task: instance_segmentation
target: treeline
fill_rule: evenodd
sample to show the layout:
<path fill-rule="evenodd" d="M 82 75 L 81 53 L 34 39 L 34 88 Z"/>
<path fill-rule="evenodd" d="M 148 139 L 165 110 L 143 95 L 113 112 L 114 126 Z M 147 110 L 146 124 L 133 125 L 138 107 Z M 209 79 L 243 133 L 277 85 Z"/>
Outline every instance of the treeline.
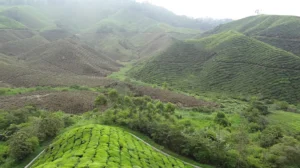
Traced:
<path fill-rule="evenodd" d="M 273 126 L 269 126 L 265 117 L 269 114 L 268 107 L 261 102 L 255 101 L 251 103 L 250 107 L 241 114 L 245 120 L 243 125 L 236 131 L 232 132 L 231 124 L 227 118 L 226 113 L 218 112 L 214 120 L 214 125 L 209 128 L 199 130 L 195 129 L 189 121 L 180 119 L 183 117 L 175 114 L 175 106 L 169 103 L 165 104 L 159 101 L 153 100 L 148 97 L 132 97 L 119 95 L 116 91 L 112 90 L 109 93 L 100 95 L 95 102 L 101 109 L 107 109 L 104 115 L 104 122 L 107 124 L 115 124 L 127 127 L 140 132 L 152 138 L 155 142 L 168 148 L 177 153 L 193 159 L 199 162 L 214 165 L 220 167 L 286 167 L 297 167 L 300 163 L 299 159 L 295 159 L 300 157 L 300 144 L 296 135 L 285 135 L 281 129 Z M 258 136 L 256 141 L 251 142 L 250 134 L 255 132 Z M 259 146 L 252 145 L 257 143 Z"/>
<path fill-rule="evenodd" d="M 66 114 L 61 112 L 52 113 L 36 109 L 36 107 L 28 106 L 22 109 L 11 111 L 0 111 L 0 143 L 4 143 L 7 147 L 5 151 L 0 150 L 0 167 L 11 167 L 13 163 L 18 163 L 26 158 L 35 151 L 39 144 L 44 142 L 56 136 L 60 130 L 73 124 L 75 121 L 72 116 Z"/>

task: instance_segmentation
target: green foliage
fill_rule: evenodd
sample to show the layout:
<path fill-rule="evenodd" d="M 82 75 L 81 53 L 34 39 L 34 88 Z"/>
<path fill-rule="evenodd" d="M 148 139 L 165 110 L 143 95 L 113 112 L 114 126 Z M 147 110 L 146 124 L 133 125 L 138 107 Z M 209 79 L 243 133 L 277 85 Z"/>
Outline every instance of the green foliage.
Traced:
<path fill-rule="evenodd" d="M 269 147 L 274 145 L 280 141 L 280 140 L 283 136 L 282 129 L 279 127 L 273 126 L 269 126 L 271 127 L 268 127 L 264 130 L 263 130 L 260 136 L 261 140 L 260 138 L 260 145 L 263 147 Z"/>
<path fill-rule="evenodd" d="M 118 98 L 118 92 L 114 89 L 113 89 L 109 91 L 108 94 L 109 99 L 113 102 L 116 102 Z"/>
<path fill-rule="evenodd" d="M 298 72 L 300 68 L 300 58 L 293 54 L 233 31 L 227 31 L 197 40 L 191 40 L 184 42 L 178 42 L 174 44 L 165 51 L 156 57 L 141 64 L 131 69 L 128 74 L 135 79 L 148 83 L 161 85 L 163 82 L 167 82 L 169 88 L 174 88 L 183 91 L 191 93 L 216 92 L 232 94 L 259 95 L 260 94 L 266 98 L 284 100 L 290 102 L 296 102 L 300 97 L 300 91 L 298 86 L 300 82 Z"/>
<path fill-rule="evenodd" d="M 169 113 L 174 114 L 175 110 L 175 105 L 171 104 L 172 103 L 167 103 L 165 107 L 165 112 Z"/>
<path fill-rule="evenodd" d="M 281 110 L 287 111 L 289 107 L 289 103 L 284 101 L 279 101 L 278 103 L 277 101 L 278 109 Z"/>
<path fill-rule="evenodd" d="M 296 39 L 300 36 L 299 32 L 300 26 L 300 19 L 295 16 L 290 16 L 268 15 L 260 15 L 258 16 L 253 16 L 238 20 L 227 24 L 221 25 L 214 29 L 205 33 L 206 35 L 219 33 L 224 32 L 229 30 L 233 30 L 238 31 L 246 35 L 251 36 L 259 40 L 269 44 L 293 53 L 300 56 L 300 49 L 299 51 L 300 41 Z"/>
<path fill-rule="evenodd" d="M 227 118 L 226 117 L 225 113 L 219 112 L 218 112 L 214 120 L 216 123 L 225 127 L 230 126 L 231 125 Z"/>
<path fill-rule="evenodd" d="M 263 131 L 261 130 L 265 129 L 268 123 L 268 122 L 265 117 L 266 115 L 270 113 L 267 106 L 262 103 L 262 102 L 255 101 L 251 103 L 250 107 L 247 108 L 245 112 L 242 113 L 243 116 L 247 119 L 250 124 L 249 123 L 250 128 L 250 132 Z"/>
<path fill-rule="evenodd" d="M 41 120 L 39 123 L 38 131 L 39 133 L 39 138 L 40 140 L 44 140 L 51 137 L 55 137 L 58 133 L 64 126 L 64 121 L 58 116 L 54 114 L 51 114 Z"/>
<path fill-rule="evenodd" d="M 106 97 L 102 94 L 98 96 L 95 101 L 95 105 L 98 106 L 106 106 L 108 101 L 107 101 Z"/>
<path fill-rule="evenodd" d="M 38 146 L 39 142 L 38 138 L 33 136 L 31 136 L 26 132 L 20 131 L 15 134 L 10 138 L 9 143 L 10 154 L 12 158 L 17 159 L 15 160 L 20 161 L 27 157 L 29 154 L 33 153 L 34 149 Z"/>
<path fill-rule="evenodd" d="M 280 167 L 282 168 L 295 167 L 295 168 L 299 166 L 300 164 L 300 159 L 299 161 L 300 155 L 300 143 L 295 139 L 291 137 L 285 137 L 280 140 L 280 143 L 276 144 L 270 148 L 269 152 L 267 154 L 266 158 L 269 162 L 272 167 Z"/>
<path fill-rule="evenodd" d="M 164 155 L 155 150 L 138 140 L 128 133 L 119 128 L 97 125 L 87 125 L 79 128 L 75 128 L 59 136 L 56 140 L 36 162 L 32 167 L 36 168 L 57 166 L 58 165 L 62 167 L 75 167 L 73 166 L 85 167 L 89 164 L 89 167 L 103 167 L 107 166 L 112 167 L 129 167 L 144 166 L 149 167 L 148 163 L 155 163 L 150 167 L 155 167 L 156 164 L 164 160 L 161 165 L 163 167 L 188 167 L 179 160 Z M 74 141 L 74 136 L 81 143 L 77 145 Z M 173 165 L 168 162 L 173 159 Z"/>
<path fill-rule="evenodd" d="M 290 16 L 270 15 L 260 15 L 258 16 L 253 16 L 238 20 L 227 24 L 221 25 L 218 27 L 208 32 L 207 34 L 224 32 L 225 31 L 231 30 L 235 30 L 243 33 L 248 35 L 255 36 L 277 37 L 286 38 L 296 38 L 300 36 L 299 32 L 295 31 L 300 28 L 300 20 L 298 17 L 294 16 Z"/>

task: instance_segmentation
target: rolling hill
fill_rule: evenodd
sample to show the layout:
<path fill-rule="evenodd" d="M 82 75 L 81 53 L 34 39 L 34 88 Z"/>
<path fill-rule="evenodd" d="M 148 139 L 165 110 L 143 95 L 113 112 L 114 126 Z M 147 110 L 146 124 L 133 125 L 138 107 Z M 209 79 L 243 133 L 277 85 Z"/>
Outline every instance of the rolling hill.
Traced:
<path fill-rule="evenodd" d="M 87 43 L 94 47 L 97 51 L 106 53 L 106 54 L 111 56 L 114 60 L 127 61 L 140 58 L 153 56 L 172 44 L 174 38 L 189 38 L 201 33 L 201 29 L 192 29 L 185 27 L 176 27 L 162 22 L 156 17 L 149 17 L 150 13 L 145 12 L 143 7 L 148 4 L 133 4 L 126 8 L 118 11 L 114 14 L 107 17 L 91 27 L 80 33 L 80 38 Z M 161 44 L 161 48 L 154 47 L 155 44 Z M 173 13 L 173 17 L 177 17 Z M 148 47 L 152 48 L 150 51 Z M 178 15 L 177 18 L 181 18 Z"/>
<path fill-rule="evenodd" d="M 135 78 L 149 83 L 153 83 L 161 85 L 166 81 L 170 87 L 182 90 L 199 93 L 202 92 L 219 92 L 253 94 L 255 95 L 260 94 L 268 98 L 274 98 L 291 101 L 297 101 L 300 97 L 298 84 L 300 84 L 300 58 L 290 53 L 254 39 L 234 31 L 228 31 L 197 40 L 191 40 L 184 42 L 177 42 L 160 55 L 146 62 L 142 65 L 138 65 L 130 71 L 130 75 Z"/>
<path fill-rule="evenodd" d="M 34 7 L 23 5 L 25 6 L 16 6 L 4 8 L 4 9 L 0 11 L 0 15 L 3 19 L 3 16 L 13 21 L 8 28 L 27 28 L 36 30 L 45 28 L 54 25 L 49 18 L 45 15 L 41 11 Z"/>
<path fill-rule="evenodd" d="M 89 4 L 84 1 L 78 1 L 74 3 L 67 1 L 63 1 L 60 3 L 54 3 L 50 5 L 46 5 L 47 3 L 28 2 L 24 1 L 20 2 L 9 2 L 0 9 L 0 19 L 1 23 L 0 28 L 5 29 L 28 29 L 37 31 L 37 33 L 49 41 L 53 41 L 70 37 L 74 35 L 78 36 L 81 40 L 89 45 L 98 52 L 108 56 L 114 60 L 125 61 L 154 56 L 171 45 L 175 39 L 183 40 L 191 38 L 198 35 L 202 32 L 210 29 L 221 23 L 228 22 L 223 20 L 216 20 L 194 19 L 183 16 L 179 16 L 163 8 L 146 3 L 140 3 L 130 0 L 123 0 L 121 3 L 116 0 L 106 1 L 100 0 L 98 1 L 89 1 Z M 157 44 L 161 45 L 161 48 L 156 48 Z M 12 55 L 17 55 L 13 52 Z M 4 53 L 10 55 L 10 53 Z"/>
<path fill-rule="evenodd" d="M 24 60 L 26 64 L 30 65 L 30 67 L 35 67 L 35 68 L 46 72 L 63 73 L 69 73 L 79 75 L 105 76 L 110 73 L 117 70 L 120 65 L 104 55 L 101 55 L 91 48 L 85 45 L 81 45 L 80 41 L 70 38 L 56 41 L 40 46 L 21 56 L 20 55 L 20 59 Z"/>
<path fill-rule="evenodd" d="M 42 37 L 38 35 L 36 35 L 30 38 L 22 39 L 9 42 L 3 44 L 1 45 L 0 43 L 0 52 L 6 55 L 11 56 L 17 56 L 25 53 L 30 51 L 39 46 L 42 45 L 49 43 L 49 41 Z"/>
<path fill-rule="evenodd" d="M 33 166 L 34 168 L 55 167 L 62 167 L 66 168 L 70 167 L 88 167 L 92 168 L 111 167 L 160 167 L 193 167 L 185 164 L 181 161 L 165 155 L 155 150 L 151 147 L 140 141 L 128 133 L 119 128 L 97 125 L 89 125 L 73 129 L 56 138 L 56 141 L 46 149 L 45 153 L 35 162 Z"/>
<path fill-rule="evenodd" d="M 221 25 L 212 30 L 205 33 L 207 37 L 207 35 L 214 34 L 230 30 L 234 30 L 255 38 L 259 40 L 275 46 L 293 53 L 300 56 L 300 47 L 299 49 L 300 43 L 300 17 L 294 16 L 269 15 L 259 15 L 257 16 L 253 16 Z"/>

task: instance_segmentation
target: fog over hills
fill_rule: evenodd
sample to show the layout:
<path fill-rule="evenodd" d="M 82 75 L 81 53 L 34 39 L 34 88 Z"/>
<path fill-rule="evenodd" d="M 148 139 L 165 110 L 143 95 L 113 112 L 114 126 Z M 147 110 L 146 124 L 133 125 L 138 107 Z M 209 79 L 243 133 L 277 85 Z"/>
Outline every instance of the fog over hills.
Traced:
<path fill-rule="evenodd" d="M 298 16 L 262 15 L 258 9 L 256 14 L 239 20 L 204 18 L 195 18 L 177 15 L 164 7 L 152 5 L 169 0 L 153 1 L 142 3 L 133 0 L 0 0 L 0 168 L 36 167 L 40 168 L 210 168 L 299 168 L 300 161 L 300 21 Z M 190 14 L 196 9 L 198 13 L 211 11 L 220 16 L 225 16 L 229 13 L 239 13 L 235 18 L 250 11 L 241 11 L 256 6 L 256 1 L 198 1 L 169 1 L 168 7 L 176 5 Z M 268 4 L 262 1 L 259 5 L 278 5 L 278 1 Z M 225 7 L 234 3 L 234 10 L 230 10 Z M 290 5 L 287 0 L 283 6 Z"/>

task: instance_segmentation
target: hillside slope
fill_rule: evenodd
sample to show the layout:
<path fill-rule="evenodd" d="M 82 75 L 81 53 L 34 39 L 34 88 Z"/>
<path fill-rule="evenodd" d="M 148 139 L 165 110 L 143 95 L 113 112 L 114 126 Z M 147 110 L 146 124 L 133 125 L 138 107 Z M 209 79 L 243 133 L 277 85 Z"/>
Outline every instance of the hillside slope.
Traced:
<path fill-rule="evenodd" d="M 11 56 L 17 56 L 21 54 L 23 54 L 30 51 L 39 46 L 42 45 L 49 43 L 46 39 L 38 35 L 35 35 L 34 37 L 16 40 L 2 44 L 0 44 L 0 52 L 6 55 Z"/>
<path fill-rule="evenodd" d="M 110 167 L 163 167 L 189 167 L 179 160 L 168 157 L 156 151 L 151 147 L 138 140 L 128 133 L 119 128 L 97 125 L 90 125 L 73 129 L 58 137 L 54 143 L 47 148 L 45 153 L 39 158 L 33 166 L 34 168 L 51 167 L 87 167 L 93 168 Z"/>
<path fill-rule="evenodd" d="M 64 73 L 68 73 L 80 75 L 105 76 L 110 73 L 117 70 L 120 65 L 104 55 L 98 53 L 90 47 L 83 45 L 78 41 L 73 39 L 65 39 L 56 41 L 40 46 L 19 57 L 28 65 L 35 68 L 46 72 Z"/>
<path fill-rule="evenodd" d="M 294 16 L 267 15 L 260 15 L 258 16 L 253 16 L 225 24 L 219 26 L 212 30 L 205 33 L 206 35 L 215 34 L 226 31 L 230 30 L 234 30 L 242 33 L 248 36 L 250 36 L 262 41 L 293 53 L 300 56 L 300 47 L 299 49 L 300 43 L 300 17 Z"/>
<path fill-rule="evenodd" d="M 300 84 L 300 58 L 297 56 L 283 50 L 274 47 L 267 44 L 233 31 L 229 31 L 198 40 L 193 40 L 185 42 L 178 42 L 172 46 L 162 54 L 143 64 L 134 68 L 130 71 L 130 75 L 135 78 L 149 83 L 153 83 L 161 85 L 166 81 L 171 87 L 191 92 L 205 92 L 209 91 L 216 92 L 241 93 L 248 94 L 261 94 L 269 98 L 274 98 L 292 101 L 297 101 L 300 97 L 298 84 Z"/>
<path fill-rule="evenodd" d="M 154 18 L 149 16 L 150 14 L 142 10 L 144 5 L 132 5 L 127 8 L 120 10 L 114 14 L 100 21 L 80 34 L 80 38 L 92 46 L 98 51 L 103 52 L 111 56 L 114 60 L 127 61 L 139 58 L 152 56 L 155 55 L 172 44 L 174 38 L 180 37 L 189 38 L 201 33 L 201 29 L 192 29 L 184 27 L 177 27 L 169 25 Z M 156 44 L 160 44 L 162 48 L 153 47 Z M 152 49 L 148 50 L 150 46 Z"/>
<path fill-rule="evenodd" d="M 4 16 L 16 22 L 17 23 L 13 24 L 15 26 L 11 26 L 8 28 L 24 28 L 24 25 L 26 28 L 35 29 L 42 29 L 54 25 L 49 18 L 45 15 L 41 11 L 34 7 L 23 5 L 25 6 L 16 6 L 4 8 L 4 10 L 0 11 L 0 17 L 2 14 L 2 18 Z"/>

